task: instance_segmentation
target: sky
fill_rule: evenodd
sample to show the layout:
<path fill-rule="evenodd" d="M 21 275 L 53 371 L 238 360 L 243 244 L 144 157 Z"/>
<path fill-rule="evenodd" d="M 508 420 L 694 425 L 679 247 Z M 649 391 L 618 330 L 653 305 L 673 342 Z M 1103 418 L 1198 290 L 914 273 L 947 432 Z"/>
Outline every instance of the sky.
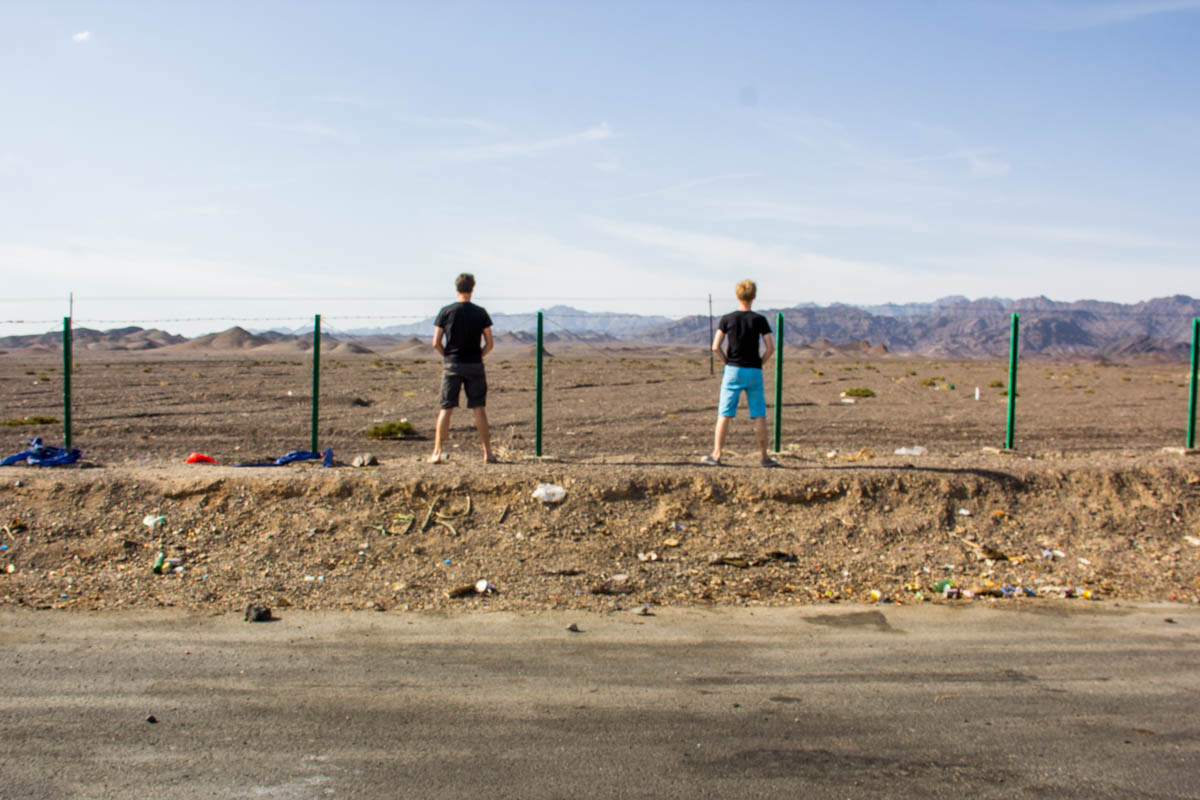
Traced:
<path fill-rule="evenodd" d="M 0 0 L 0 265 L 7 290 L 0 297 L 0 335 L 49 331 L 71 311 L 78 326 L 108 328 L 129 323 L 183 333 L 310 324 L 315 313 L 331 331 L 427 319 L 452 298 L 455 274 L 476 274 L 476 301 L 494 311 L 522 312 L 563 304 L 587 310 L 677 316 L 729 310 L 736 281 L 757 280 L 760 307 L 929 301 L 948 295 L 1137 301 L 1172 294 L 1200 295 L 1200 0 L 783 2 L 630 0 L 530 2 L 46 2 Z"/>

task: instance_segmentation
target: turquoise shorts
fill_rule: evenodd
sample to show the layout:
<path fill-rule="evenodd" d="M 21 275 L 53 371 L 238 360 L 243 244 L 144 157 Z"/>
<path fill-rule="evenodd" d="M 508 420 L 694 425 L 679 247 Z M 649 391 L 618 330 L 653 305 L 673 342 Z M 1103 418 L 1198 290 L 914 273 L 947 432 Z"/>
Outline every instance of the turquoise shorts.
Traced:
<path fill-rule="evenodd" d="M 724 417 L 735 417 L 741 392 L 746 391 L 750 419 L 766 417 L 766 407 L 762 370 L 758 369 L 726 365 L 723 371 L 718 413 Z"/>

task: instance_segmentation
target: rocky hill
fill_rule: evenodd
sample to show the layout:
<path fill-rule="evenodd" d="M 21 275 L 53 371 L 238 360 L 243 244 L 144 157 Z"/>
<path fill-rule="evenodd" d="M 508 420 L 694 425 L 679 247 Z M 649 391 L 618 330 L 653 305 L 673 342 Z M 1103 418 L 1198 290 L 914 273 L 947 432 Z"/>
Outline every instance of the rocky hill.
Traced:
<path fill-rule="evenodd" d="M 1058 302 L 1042 297 L 1017 300 L 945 298 L 934 303 L 860 307 L 846 305 L 812 306 L 761 310 L 774 323 L 778 313 L 784 316 L 784 340 L 788 345 L 813 347 L 823 340 L 834 343 L 868 342 L 894 353 L 943 358 L 1003 357 L 1008 353 L 1012 313 L 1019 313 L 1022 353 L 1062 357 L 1183 360 L 1189 356 L 1192 319 L 1200 317 L 1200 300 L 1180 295 L 1129 305 L 1094 301 Z M 696 315 L 672 322 L 646 334 L 647 338 L 673 342 L 701 344 L 709 340 L 709 318 Z"/>
<path fill-rule="evenodd" d="M 187 342 L 186 337 L 155 329 L 146 330 L 139 327 L 127 327 L 102 331 L 82 327 L 72 329 L 72 344 L 74 349 L 120 351 L 149 350 Z M 0 338 L 0 350 L 24 350 L 48 352 L 61 352 L 63 335 L 60 330 L 45 333 L 4 337 Z"/>

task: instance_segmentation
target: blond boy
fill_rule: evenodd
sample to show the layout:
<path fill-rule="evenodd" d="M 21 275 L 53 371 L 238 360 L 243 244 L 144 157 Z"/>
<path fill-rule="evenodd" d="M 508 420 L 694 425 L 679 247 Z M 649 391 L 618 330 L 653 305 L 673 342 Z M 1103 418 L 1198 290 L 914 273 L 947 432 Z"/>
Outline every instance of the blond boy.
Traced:
<path fill-rule="evenodd" d="M 749 416 L 755 424 L 760 453 L 760 464 L 765 467 L 777 467 L 778 463 L 767 455 L 766 407 L 762 371 L 763 362 L 769 359 L 775 350 L 771 328 L 766 318 L 751 310 L 758 289 L 752 280 L 743 280 L 737 284 L 735 293 L 740 309 L 721 317 L 712 345 L 712 351 L 724 362 L 713 451 L 700 461 L 707 466 L 719 466 L 721 462 L 723 447 L 730 423 L 736 415 L 741 393 L 746 393 Z M 760 353 L 760 339 L 764 347 Z"/>

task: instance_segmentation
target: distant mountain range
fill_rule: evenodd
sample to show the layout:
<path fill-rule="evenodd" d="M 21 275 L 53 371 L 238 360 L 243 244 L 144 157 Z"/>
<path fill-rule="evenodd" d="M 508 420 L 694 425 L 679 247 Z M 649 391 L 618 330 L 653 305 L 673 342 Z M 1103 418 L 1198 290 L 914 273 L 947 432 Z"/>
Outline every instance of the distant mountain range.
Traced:
<path fill-rule="evenodd" d="M 783 314 L 785 345 L 816 357 L 890 353 L 940 358 L 990 358 L 1007 356 L 1012 314 L 1019 313 L 1022 354 L 1119 360 L 1185 360 L 1189 357 L 1192 320 L 1200 317 L 1200 300 L 1178 295 L 1129 304 L 1093 301 L 1059 302 L 1043 297 L 1020 299 L 946 297 L 930 303 L 816 306 L 811 304 L 782 309 L 761 309 L 775 327 L 778 314 Z M 602 346 L 643 346 L 706 347 L 711 334 L 708 316 L 692 316 L 674 320 L 661 316 L 587 312 L 562 305 L 543 310 L 545 340 L 556 345 L 573 342 Z M 160 331 L 129 327 L 102 332 L 80 327 L 72 332 L 75 349 L 118 351 L 163 350 L 191 352 L 302 352 L 312 349 L 312 331 L 247 331 L 239 327 L 190 339 Z M 417 323 L 322 335 L 322 351 L 390 355 L 428 353 L 433 318 Z M 536 313 L 492 315 L 498 345 L 533 347 Z M 58 351 L 61 347 L 62 331 L 0 338 L 0 351 Z"/>
<path fill-rule="evenodd" d="M 866 341 L 894 352 L 941 358 L 1005 357 L 1008 353 L 1012 314 L 1019 314 L 1021 353 L 1049 356 L 1118 359 L 1153 357 L 1168 360 L 1186 360 L 1189 356 L 1193 318 L 1200 317 L 1200 300 L 1180 295 L 1130 304 L 1093 301 L 1059 302 L 1043 297 L 1014 300 L 991 298 L 972 301 L 962 297 L 947 297 L 933 303 L 859 307 L 841 305 L 773 310 L 766 312 L 774 324 L 775 314 L 783 313 L 785 342 L 801 346 L 822 338 L 834 342 Z M 672 335 L 697 341 L 707 340 L 707 318 L 692 319 L 690 332 L 682 319 L 672 326 Z"/>
<path fill-rule="evenodd" d="M 589 334 L 602 334 L 617 338 L 636 337 L 668 324 L 670 319 L 664 316 L 625 314 L 602 312 L 587 312 L 568 306 L 557 305 L 543 310 L 543 334 L 553 331 Z M 347 332 L 356 336 L 370 336 L 383 335 L 428 337 L 433 330 L 435 318 L 431 316 L 422 322 L 376 328 L 359 328 Z M 494 332 L 536 332 L 537 311 L 523 314 L 488 313 L 492 319 Z"/>

